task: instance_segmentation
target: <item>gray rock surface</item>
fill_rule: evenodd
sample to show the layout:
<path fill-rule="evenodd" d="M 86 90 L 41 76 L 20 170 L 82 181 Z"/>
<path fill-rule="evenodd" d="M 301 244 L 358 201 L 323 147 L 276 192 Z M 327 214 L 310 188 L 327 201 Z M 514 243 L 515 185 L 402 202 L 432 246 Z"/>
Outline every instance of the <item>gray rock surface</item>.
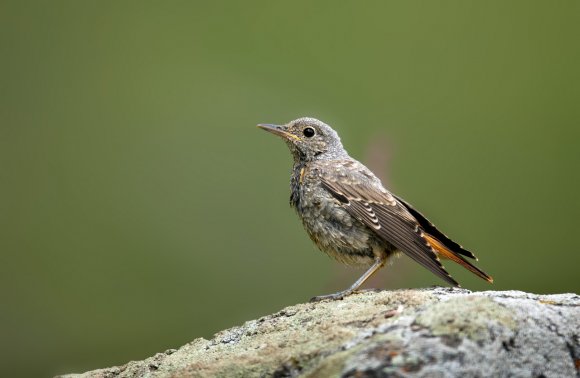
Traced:
<path fill-rule="evenodd" d="M 580 296 L 575 294 L 539 295 L 516 291 L 488 292 L 471 292 L 463 289 L 431 288 L 432 289 L 367 292 L 352 295 L 340 301 L 299 304 L 218 333 L 210 340 L 200 338 L 175 350 L 169 350 L 141 361 L 134 361 L 122 366 L 63 376 L 70 377 L 270 377 L 494 377 L 580 377 Z"/>

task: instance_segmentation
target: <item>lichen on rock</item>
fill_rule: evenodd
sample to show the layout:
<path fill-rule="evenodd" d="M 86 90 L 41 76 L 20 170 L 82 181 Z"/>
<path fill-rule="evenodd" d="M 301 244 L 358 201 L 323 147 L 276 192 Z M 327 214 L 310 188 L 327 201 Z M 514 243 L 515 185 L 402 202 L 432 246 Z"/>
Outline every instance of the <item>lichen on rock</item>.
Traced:
<path fill-rule="evenodd" d="M 472 292 L 462 289 L 432 288 L 418 290 L 368 291 L 355 294 L 338 301 L 327 301 L 290 306 L 278 312 L 217 333 L 211 340 L 197 339 L 176 350 L 170 350 L 141 361 L 131 362 L 123 366 L 97 370 L 65 377 L 261 377 L 265 376 L 346 377 L 376 376 L 395 377 L 480 377 L 495 376 L 530 377 L 577 377 L 580 364 L 580 297 L 575 294 L 538 295 L 515 291 L 495 292 Z"/>

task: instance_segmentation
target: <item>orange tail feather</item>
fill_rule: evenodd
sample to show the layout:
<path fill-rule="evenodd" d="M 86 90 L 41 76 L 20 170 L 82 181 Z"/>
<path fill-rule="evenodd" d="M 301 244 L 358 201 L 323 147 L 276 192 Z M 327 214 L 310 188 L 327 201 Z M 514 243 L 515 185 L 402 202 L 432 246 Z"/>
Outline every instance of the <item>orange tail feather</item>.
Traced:
<path fill-rule="evenodd" d="M 493 284 L 493 278 L 448 248 L 440 242 L 434 237 L 426 233 L 425 232 L 424 236 L 433 249 L 435 250 L 439 257 L 451 260 L 457 263 L 486 281 Z"/>

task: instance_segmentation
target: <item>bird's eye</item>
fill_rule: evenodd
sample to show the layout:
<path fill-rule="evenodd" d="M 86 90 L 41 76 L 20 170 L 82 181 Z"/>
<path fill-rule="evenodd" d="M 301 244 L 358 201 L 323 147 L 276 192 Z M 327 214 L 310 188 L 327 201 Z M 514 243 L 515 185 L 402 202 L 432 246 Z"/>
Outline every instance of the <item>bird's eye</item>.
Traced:
<path fill-rule="evenodd" d="M 306 127 L 303 131 L 303 133 L 305 137 L 310 138 L 314 136 L 315 135 L 315 131 L 314 129 L 310 127 Z"/>

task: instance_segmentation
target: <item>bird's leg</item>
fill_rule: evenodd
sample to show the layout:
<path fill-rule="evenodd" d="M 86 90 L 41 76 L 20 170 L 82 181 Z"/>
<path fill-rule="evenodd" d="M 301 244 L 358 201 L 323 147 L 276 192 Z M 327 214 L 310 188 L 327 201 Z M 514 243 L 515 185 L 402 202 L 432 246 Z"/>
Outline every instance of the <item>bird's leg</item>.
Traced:
<path fill-rule="evenodd" d="M 375 262 L 357 281 L 346 290 L 331 294 L 313 297 L 309 302 L 315 302 L 327 299 L 336 300 L 341 299 L 353 293 L 368 279 L 377 271 L 384 266 L 386 260 L 386 256 L 375 257 Z"/>

